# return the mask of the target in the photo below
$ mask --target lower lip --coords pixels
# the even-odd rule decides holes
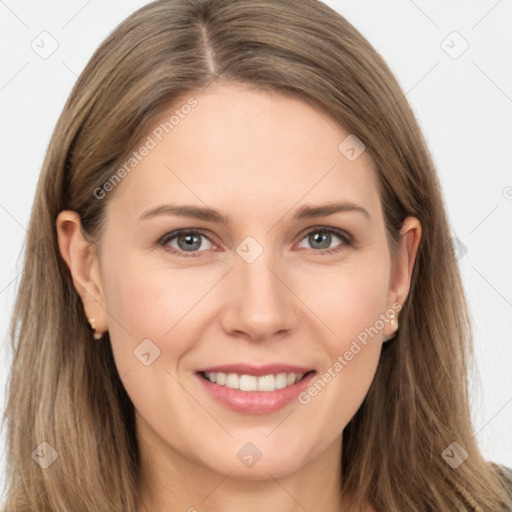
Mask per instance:
[[[212,383],[200,374],[196,374],[199,379],[213,398],[223,405],[237,412],[258,415],[271,413],[284,407],[290,403],[303,391],[308,387],[310,382],[316,373],[312,372],[304,377],[302,380],[290,386],[272,391],[243,391]]]

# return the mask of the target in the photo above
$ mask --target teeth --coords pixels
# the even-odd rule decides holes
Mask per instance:
[[[225,386],[232,389],[239,389],[243,391],[273,391],[277,389],[281,389],[294,384],[302,379],[305,374],[287,373],[280,373],[276,375],[267,375],[258,377],[251,375],[231,373],[228,374],[220,372],[205,372],[204,375],[210,382]]]

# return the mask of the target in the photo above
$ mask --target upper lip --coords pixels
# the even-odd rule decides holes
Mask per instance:
[[[236,363],[234,364],[230,364],[214,366],[198,370],[198,373],[208,372],[209,373],[214,372],[242,374],[257,376],[274,375],[281,373],[289,373],[304,374],[314,370],[311,368],[287,364],[279,364],[279,363],[260,366],[255,366],[250,364],[240,363]]]

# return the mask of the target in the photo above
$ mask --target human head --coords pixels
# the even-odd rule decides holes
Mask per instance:
[[[370,158],[363,152],[351,161],[339,148],[350,135],[302,100],[237,84],[217,83],[180,99],[161,113],[139,144],[144,157],[134,163],[134,169],[105,194],[111,194],[101,232],[94,245],[94,254],[82,235],[77,213],[66,209],[58,217],[59,244],[84,305],[85,318],[94,318],[95,331],[108,334],[118,372],[135,409],[138,440],[146,464],[141,467],[154,497],[160,476],[152,473],[155,465],[169,478],[173,472],[168,465],[193,480],[196,472],[182,461],[234,479],[285,478],[315,464],[326,467],[326,452],[333,471],[338,467],[341,434],[365,398],[378,365],[383,335],[392,336],[396,329],[392,315],[398,315],[406,297],[421,229],[418,220],[408,216],[401,229],[400,252],[392,262],[375,172]],[[212,398],[204,387],[205,379],[199,374],[216,366],[237,365],[295,365],[305,370],[267,370],[265,374],[306,373],[299,400],[268,410],[270,394],[264,391],[261,404],[238,405],[236,411]],[[217,221],[168,215],[169,204],[184,209],[185,205],[217,211],[227,220]],[[191,103],[197,105],[160,141],[160,130],[176,111]],[[304,217],[305,209],[335,204],[344,203],[347,211],[313,217]],[[246,467],[238,458],[253,449],[262,459]],[[198,240],[186,239],[187,228],[199,230]],[[254,370],[223,370],[223,374],[253,374]],[[190,503],[175,503],[177,509],[186,508]],[[335,231],[324,234],[322,224]],[[153,460],[165,452],[162,462]]]

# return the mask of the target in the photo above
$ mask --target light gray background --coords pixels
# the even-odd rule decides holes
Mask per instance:
[[[459,261],[472,314],[475,337],[475,349],[480,376],[472,382],[472,413],[478,442],[486,458],[512,466],[512,335],[512,30],[512,0],[451,1],[389,0],[382,2],[375,0],[326,1],[361,31],[384,57],[397,77],[422,126],[439,172],[453,233],[468,250]],[[2,47],[0,85],[2,120],[0,127],[1,159],[0,220],[2,228],[2,263],[0,267],[0,406],[3,415],[9,362],[7,328],[21,269],[19,260],[36,184],[48,142],[64,103],[77,77],[96,48],[111,30],[129,14],[147,2],[132,0],[86,0],[36,2],[24,0],[0,0],[0,38]],[[40,52],[51,49],[52,37],[58,44],[56,51],[45,59],[32,49],[39,44]],[[0,484],[4,473],[4,458],[0,462]],[[457,58],[453,58],[464,48],[466,40],[469,48]]]

